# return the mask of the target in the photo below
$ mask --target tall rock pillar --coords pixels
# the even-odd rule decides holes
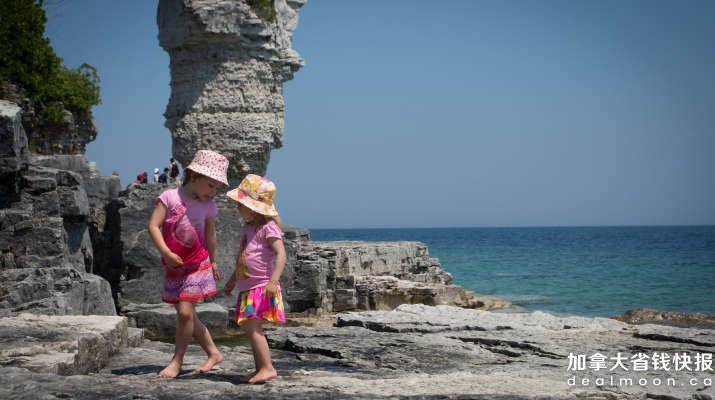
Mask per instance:
[[[230,160],[229,181],[234,186],[248,173],[265,174],[271,150],[282,146],[284,121],[283,83],[291,79],[293,75],[304,63],[299,54],[291,48],[291,36],[297,25],[299,9],[306,0],[264,0],[266,8],[254,8],[245,0],[236,1],[214,0],[160,0],[157,17],[160,45],[170,54],[171,95],[165,114],[167,127],[172,132],[172,153],[184,166],[188,165],[196,150],[206,148],[221,152]]]

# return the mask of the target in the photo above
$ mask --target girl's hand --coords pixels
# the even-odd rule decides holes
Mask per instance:
[[[215,280],[220,280],[220,271],[217,266],[217,264],[216,262],[212,262],[212,268],[213,276]]]
[[[271,296],[275,296],[277,291],[277,282],[273,280],[269,280],[268,284],[265,287],[265,292]]]
[[[169,253],[163,254],[163,257],[166,263],[171,267],[178,267],[182,265],[183,263],[183,259],[179,256],[176,254],[172,252],[167,252]]]

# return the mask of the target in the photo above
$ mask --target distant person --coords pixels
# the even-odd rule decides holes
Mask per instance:
[[[119,172],[118,170],[114,170],[112,174],[112,176],[119,177]]]
[[[169,175],[175,185],[179,183],[179,176],[180,174],[178,165],[174,158],[171,158],[170,161],[170,175]]]
[[[168,176],[169,168],[164,168],[163,172],[159,175],[158,179],[158,183],[165,185],[168,183]]]
[[[159,183],[159,168],[154,168],[153,173],[153,182],[154,184]]]
[[[216,280],[221,279],[216,262],[216,233],[214,220],[217,214],[217,206],[213,199],[218,190],[228,185],[227,176],[228,160],[218,153],[207,150],[199,150],[191,163],[186,169],[186,180],[183,185],[166,190],[156,198],[156,204],[148,225],[149,236],[162,256],[162,263],[166,266],[162,301],[174,305],[177,313],[177,325],[175,341],[175,352],[170,362],[158,375],[163,378],[174,378],[179,374],[189,344],[194,337],[207,354],[207,360],[196,370],[201,373],[208,372],[215,365],[223,361],[223,357],[216,347],[207,328],[199,319],[195,310],[195,303],[216,293]]]
[[[144,178],[143,174],[139,173],[141,174],[137,174],[135,181],[134,181],[127,186],[127,190],[128,189],[134,186],[142,184]]]
[[[142,174],[142,182],[143,184],[147,184],[148,182],[148,174],[145,170]]]
[[[227,193],[228,197],[238,202],[238,211],[244,224],[236,262],[236,270],[223,289],[225,295],[230,295],[237,283],[239,291],[236,304],[235,320],[246,332],[251,343],[256,371],[240,380],[252,384],[262,383],[277,377],[277,372],[272,364],[268,344],[263,332],[264,321],[283,323],[285,319],[284,308],[279,280],[284,269],[286,258],[286,254],[278,221],[278,214],[274,206],[275,184],[268,179],[249,173],[237,188]]]

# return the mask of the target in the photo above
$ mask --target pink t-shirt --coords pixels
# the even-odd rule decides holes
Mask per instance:
[[[189,195],[185,194],[177,187],[165,191],[157,197],[157,201],[161,201],[167,208],[167,211],[172,209],[177,203],[182,203],[186,210],[186,215],[194,229],[195,229],[202,244],[205,245],[205,222],[207,219],[211,220],[215,219],[217,212],[217,207],[213,199],[203,201],[191,198]],[[169,212],[165,215],[169,217]]]
[[[244,225],[242,234],[246,239],[245,258],[248,272],[250,278],[237,281],[240,293],[257,287],[265,286],[268,282],[274,269],[275,253],[268,240],[270,238],[282,239],[282,231],[275,221],[271,220],[263,225],[253,224],[248,224]]]

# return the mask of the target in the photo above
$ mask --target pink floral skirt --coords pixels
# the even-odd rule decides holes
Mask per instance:
[[[268,295],[265,291],[265,287],[257,287],[246,291],[240,292],[237,299],[235,320],[239,324],[251,318],[261,318],[267,321],[285,323],[285,315],[281,289],[279,284],[275,296]]]
[[[172,304],[176,304],[180,301],[197,302],[206,297],[211,296],[217,293],[213,272],[208,256],[205,260],[198,264],[191,264],[175,268],[166,267],[164,289],[162,295],[162,301]]]

